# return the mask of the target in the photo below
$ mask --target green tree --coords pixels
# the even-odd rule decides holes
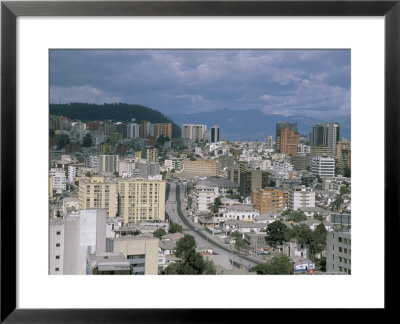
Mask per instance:
[[[83,139],[83,141],[82,146],[85,147],[89,147],[93,145],[92,137],[91,137],[90,133],[87,133]]]
[[[157,229],[157,230],[153,232],[153,236],[159,238],[160,238],[165,235],[166,235],[166,233],[165,229],[161,228]]]
[[[324,217],[321,215],[317,213],[315,213],[313,218],[321,221],[324,221]]]
[[[284,242],[287,241],[287,226],[281,222],[280,221],[276,221],[267,225],[267,235],[265,239],[268,244],[273,247],[277,247],[275,246],[280,245]]]
[[[178,232],[183,233],[183,231],[182,226],[176,223],[171,223],[170,227],[169,228],[168,233],[174,233]]]
[[[177,241],[176,250],[176,256],[186,258],[189,254],[191,251],[195,251],[196,245],[195,238],[191,235],[185,235],[185,236]]]
[[[343,172],[343,176],[345,177],[349,177],[350,179],[351,175],[351,169],[347,167],[345,168],[344,168]]]
[[[222,198],[219,197],[215,198],[214,203],[213,203],[209,205],[209,210],[210,208],[211,213],[217,213],[219,210],[219,208],[222,204],[221,199]]]
[[[344,201],[343,196],[340,194],[336,196],[336,198],[331,204],[335,211],[339,211],[339,212],[341,211],[341,207]]]
[[[290,275],[294,273],[294,265],[290,258],[283,254],[273,257],[270,262],[259,264],[251,268],[250,271],[254,272],[254,271],[261,275]]]
[[[303,212],[299,211],[294,211],[290,213],[287,218],[289,221],[298,222],[304,221],[307,220],[307,217]]]
[[[189,196],[187,200],[187,205],[188,209],[190,209],[192,205],[193,200],[191,196]]]

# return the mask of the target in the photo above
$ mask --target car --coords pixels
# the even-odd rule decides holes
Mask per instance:
[[[194,228],[194,231],[197,232],[198,232],[198,228]]]

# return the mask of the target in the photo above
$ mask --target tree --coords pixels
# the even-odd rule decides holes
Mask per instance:
[[[113,175],[116,177],[119,177],[119,173],[116,171],[114,173],[113,171]]]
[[[192,198],[190,195],[187,200],[187,205],[189,210],[190,209],[192,205]]]
[[[165,229],[161,228],[157,229],[157,230],[153,232],[153,236],[159,238],[160,238],[165,235],[166,235],[166,233]]]
[[[183,231],[182,226],[176,223],[171,223],[170,227],[169,228],[168,233],[174,233],[178,232],[183,233]]]
[[[294,222],[299,222],[307,220],[307,217],[303,212],[299,211],[293,211],[295,212],[291,212],[288,216],[287,219]]]
[[[70,141],[68,136],[64,134],[63,134],[58,137],[58,144],[57,148],[58,150],[62,149],[68,144],[70,144]]]
[[[287,241],[287,226],[281,222],[280,221],[276,221],[272,223],[270,223],[267,227],[267,235],[265,239],[270,246],[275,247],[282,244],[283,242]]]
[[[283,254],[278,255],[274,257],[267,263],[258,264],[250,269],[250,271],[254,271],[261,275],[290,275],[294,273],[294,265],[290,258]]]
[[[210,204],[209,208],[212,213],[217,213],[219,210],[219,208],[222,204],[221,199],[222,198],[219,197],[215,198],[215,199],[213,204]]]
[[[196,243],[194,237],[191,235],[185,235],[185,236],[177,241],[176,250],[176,256],[181,257],[187,257],[192,249],[194,251],[196,247]]]
[[[89,147],[93,145],[92,137],[91,137],[90,133],[87,133],[83,139],[83,141],[82,146],[85,147]]]
[[[244,241],[242,237],[242,234],[236,231],[232,233],[232,235],[235,239],[235,248],[239,250],[244,248],[246,247],[246,243]]]
[[[335,211],[341,211],[341,207],[344,201],[343,197],[340,193],[339,195],[337,195],[335,200],[331,203]]]
[[[315,219],[322,221],[324,221],[324,216],[317,213],[315,213],[313,217]]]
[[[351,169],[347,167],[345,168],[344,168],[343,172],[343,176],[345,177],[349,177],[350,179],[351,175]]]

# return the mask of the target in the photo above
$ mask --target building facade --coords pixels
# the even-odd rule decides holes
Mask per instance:
[[[284,204],[285,206],[283,192],[282,190],[277,190],[273,188],[266,188],[264,189],[258,189],[253,195],[253,203],[255,208],[261,213],[281,213],[284,209]]]
[[[312,175],[317,176],[321,178],[332,178],[335,174],[335,160],[333,157],[325,156],[317,156],[312,158],[311,167],[311,171]]]
[[[315,207],[315,192],[309,188],[308,188],[304,186],[298,186],[289,190],[288,197],[288,208],[294,211],[298,210],[299,208],[310,207]]]
[[[342,273],[350,275],[351,273],[351,231],[335,231],[331,232],[328,232],[327,236],[326,261],[326,271],[330,273]]]

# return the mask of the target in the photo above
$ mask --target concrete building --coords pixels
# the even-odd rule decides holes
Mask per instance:
[[[133,271],[127,259],[120,253],[101,253],[97,254],[88,256],[87,269],[87,274],[92,275],[131,275]]]
[[[311,165],[311,171],[312,175],[317,176],[321,178],[329,178],[334,177],[335,173],[335,162],[334,158],[327,156],[317,156],[312,158]]]
[[[134,139],[139,138],[140,136],[140,126],[138,124],[134,123],[130,123],[128,124],[127,125],[127,138]]]
[[[188,176],[197,176],[201,177],[208,176],[216,176],[220,174],[220,168],[219,164],[216,160],[210,159],[199,159],[195,161],[184,161],[183,164],[183,170],[185,175]]]
[[[49,270],[49,275],[62,275],[64,270],[63,268],[64,260],[64,220],[50,220],[49,223],[49,267],[48,272]]]
[[[351,142],[349,141],[344,140],[342,141],[337,142],[336,148],[336,152],[337,166],[340,168],[350,168],[351,170]]]
[[[142,158],[145,159],[150,162],[154,162],[154,163],[158,162],[158,150],[155,148],[148,147],[143,150],[142,151]]]
[[[297,122],[293,123],[284,122],[282,123],[277,123],[276,126],[276,139],[275,144],[277,153],[278,152],[280,152],[281,146],[281,132],[286,128],[293,131],[293,132],[297,133]]]
[[[288,178],[291,171],[293,171],[293,167],[291,163],[288,161],[284,159],[277,159],[273,161],[273,172],[275,176],[281,177]]]
[[[119,166],[119,156],[117,155],[99,155],[99,172],[110,173],[118,172]]]
[[[264,138],[264,142],[267,149],[273,149],[273,137],[271,136],[265,136]]]
[[[204,140],[204,135],[207,129],[207,125],[195,124],[183,124],[181,127],[181,138],[183,138],[195,140],[200,140],[200,141]]]
[[[313,129],[311,135],[311,146],[316,147],[329,147],[331,153],[336,154],[336,145],[339,140],[340,142],[341,134],[341,127],[338,123],[334,122],[327,122],[329,123],[317,124],[313,125]]]
[[[165,167],[169,170],[181,170],[183,167],[183,163],[182,159],[172,158],[174,159],[166,159],[164,162]]]
[[[128,261],[132,270],[133,275],[158,275],[158,245],[159,239],[151,237],[129,236],[124,237],[114,238],[107,238],[107,252],[121,253]]]
[[[326,266],[326,271],[329,273],[333,273],[337,272],[351,275],[351,231],[334,231],[327,233]]]
[[[62,191],[66,190],[66,186],[67,182],[66,172],[62,169],[58,168],[51,168],[49,174],[52,179],[52,189],[56,191],[57,193],[61,193]]]
[[[239,163],[227,169],[228,175],[228,179],[232,182],[238,184],[240,184],[240,174],[245,171],[246,171],[247,167],[247,163],[243,163],[239,162]]]
[[[142,121],[140,124],[140,136],[141,138],[145,138],[149,136],[150,136],[150,127],[151,123],[147,121]]]
[[[169,138],[170,139],[172,139],[172,123],[157,123],[159,124],[154,124],[154,136],[157,137],[162,135]]]
[[[132,180],[123,180],[118,183],[119,203],[119,216],[124,217],[124,224],[135,223],[142,221],[165,221],[165,195],[166,185],[165,181],[159,180],[150,180],[137,178]]]
[[[297,146],[299,145],[300,141],[300,135],[296,133],[288,128],[286,128],[281,132],[280,141],[280,152],[284,154],[290,155],[294,155],[297,154]]]
[[[272,188],[266,188],[264,189],[257,189],[256,192],[252,193],[254,207],[261,213],[281,213],[284,209],[284,200],[283,191]]]
[[[80,210],[83,210],[96,208],[105,209],[107,217],[115,217],[117,213],[117,184],[112,182],[106,182],[103,177],[94,177],[89,179],[80,180],[79,185],[79,206]]]
[[[219,197],[218,196],[218,188],[214,186],[207,185],[201,184],[197,184],[199,185],[194,186],[193,195],[193,199],[195,210],[198,212],[202,212],[209,211],[209,205],[213,203],[214,203],[215,198]]]
[[[268,186],[269,176],[268,172],[263,171],[259,170],[247,170],[243,172],[241,172],[240,185],[240,195],[244,197],[249,197],[253,191],[258,190],[256,189],[264,188]]]
[[[299,209],[299,208],[310,207],[315,207],[315,192],[309,188],[308,188],[304,186],[297,186],[289,190],[288,199],[288,208],[291,210],[295,211]]]

